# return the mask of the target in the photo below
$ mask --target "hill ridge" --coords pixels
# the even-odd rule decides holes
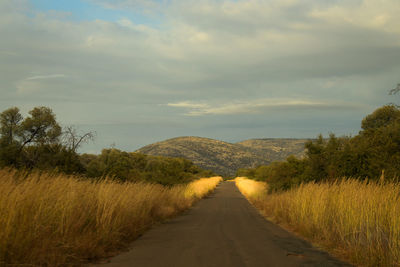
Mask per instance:
[[[238,168],[252,168],[261,165],[268,164],[273,161],[283,160],[290,155],[302,156],[304,153],[304,143],[311,139],[281,138],[255,138],[233,143],[205,137],[193,136],[182,136],[168,139],[144,146],[136,151],[144,154],[173,157],[182,157],[190,160],[202,168],[211,170],[219,174],[229,176],[233,176]]]

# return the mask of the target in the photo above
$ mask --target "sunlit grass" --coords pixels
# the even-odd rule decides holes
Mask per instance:
[[[276,222],[281,223],[327,249],[347,259],[356,265],[369,266],[400,266],[400,185],[395,183],[371,182],[348,179],[339,180],[333,183],[309,183],[287,192],[266,195],[265,190],[266,184],[242,178],[237,178],[236,183],[241,192],[259,209],[267,216]]]
[[[261,198],[264,199],[267,193],[267,184],[263,182],[256,181],[248,179],[244,177],[237,177],[235,180],[237,186],[241,193],[247,197],[251,197],[252,199],[253,200]]]
[[[195,200],[201,198],[212,190],[221,181],[220,177],[201,179],[186,185],[180,185],[172,187],[166,187],[156,184],[134,183],[121,183],[111,180],[103,180],[95,182],[62,175],[55,175],[35,173],[31,174],[19,174],[12,170],[0,170],[0,264],[28,264],[44,266],[58,266],[71,263],[77,264],[108,255],[125,246],[155,222],[168,218],[191,206]]]
[[[213,191],[216,186],[222,181],[222,177],[214,177],[210,178],[202,178],[192,182],[186,186],[186,188],[185,195],[187,199],[197,199],[202,198],[206,195]]]

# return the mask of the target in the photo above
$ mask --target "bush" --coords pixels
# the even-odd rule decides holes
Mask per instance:
[[[87,175],[90,177],[112,176],[122,181],[144,181],[163,184],[164,185],[171,185],[181,183],[186,183],[200,177],[208,177],[213,176],[213,173],[209,171],[204,171],[194,165],[191,161],[181,158],[173,158],[157,156],[150,156],[137,153],[130,153],[121,151],[117,149],[103,149],[101,154],[98,156],[83,155],[82,158],[85,162],[87,170]]]
[[[328,139],[324,139],[321,134],[315,141],[310,141],[305,144],[306,154],[304,159],[297,159],[293,156],[288,158],[285,162],[274,162],[267,166],[260,166],[254,169],[242,169],[237,172],[238,176],[245,176],[252,179],[268,182],[270,191],[286,190],[302,183],[302,182],[334,180],[338,177],[355,177],[361,179],[368,178],[374,180],[378,180],[383,172],[391,179],[396,179],[400,173],[400,109],[392,105],[380,107],[362,121],[362,130],[357,136],[351,137],[337,137],[332,133]]]

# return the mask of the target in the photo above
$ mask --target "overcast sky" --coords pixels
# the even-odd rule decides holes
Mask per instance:
[[[355,134],[359,131],[361,119],[378,107],[391,102],[400,103],[399,96],[389,96],[388,91],[400,83],[400,0],[205,0],[156,1],[134,0],[0,0],[0,110],[18,105],[24,115],[35,106],[51,106],[61,125],[74,125],[83,131],[97,131],[96,143],[85,146],[82,151],[97,152],[113,144],[118,148],[133,151],[147,144],[177,136],[191,135],[207,137],[233,142],[251,138],[284,137],[314,137],[320,133]]]

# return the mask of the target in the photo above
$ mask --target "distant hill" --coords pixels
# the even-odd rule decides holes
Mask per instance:
[[[247,147],[253,150],[254,152],[263,157],[267,157],[271,161],[278,161],[285,160],[288,156],[293,155],[297,157],[302,157],[305,151],[304,146],[306,142],[311,139],[292,139],[270,138],[264,139],[251,139],[235,143]]]
[[[309,139],[251,139],[236,143],[230,143],[212,139],[199,137],[191,137],[179,137],[170,139],[145,146],[136,151],[143,154],[174,157],[180,157],[188,159],[192,161],[197,165],[204,169],[208,169],[222,175],[234,175],[238,168],[252,168],[259,165],[268,164],[273,161],[285,160],[290,155],[294,155],[301,157],[304,153],[304,144]]]

